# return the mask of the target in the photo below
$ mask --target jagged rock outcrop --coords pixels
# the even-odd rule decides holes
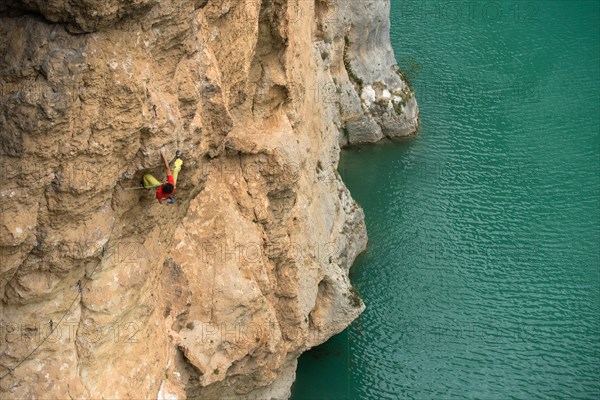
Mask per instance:
[[[0,5],[0,163],[5,183],[0,191],[1,207],[0,236],[0,392],[3,398],[285,398],[289,392],[299,354],[344,329],[365,307],[351,287],[347,273],[354,259],[366,246],[364,216],[336,172],[340,146],[414,134],[418,121],[418,109],[411,91],[395,70],[389,39],[389,2],[376,0],[363,2],[271,0],[255,1],[51,0],[46,2],[11,0]],[[179,147],[186,156],[173,206],[159,205],[146,190],[123,190],[138,185],[145,172],[163,175],[159,152],[162,147],[172,156]]]
[[[384,138],[396,139],[414,134],[418,126],[418,107],[412,91],[403,78],[398,68],[390,42],[390,35],[389,1],[319,1],[315,2],[318,27],[315,43],[319,50],[324,66],[331,71],[331,81],[326,86],[326,100],[338,103],[340,119],[338,127],[344,134],[341,139],[342,145],[378,142]]]

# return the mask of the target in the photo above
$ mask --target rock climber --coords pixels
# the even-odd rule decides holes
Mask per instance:
[[[146,189],[150,189],[153,187],[158,187],[155,197],[162,204],[166,199],[170,205],[174,203],[173,193],[175,193],[177,178],[182,166],[183,162],[181,159],[181,152],[177,149],[176,155],[176,159],[174,162],[174,169],[172,174],[170,168],[163,150],[161,150],[161,155],[164,162],[167,174],[167,180],[161,184],[155,177],[150,174],[145,174],[143,178],[143,184]]]

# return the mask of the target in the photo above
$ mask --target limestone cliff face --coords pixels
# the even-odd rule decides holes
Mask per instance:
[[[55,0],[47,1],[11,0],[0,5],[0,151],[2,172],[0,238],[0,392],[3,398],[286,398],[294,378],[297,356],[344,329],[365,308],[349,284],[348,271],[354,259],[366,246],[364,216],[336,172],[340,146],[413,134],[418,122],[418,109],[412,93],[397,72],[389,41],[389,3],[385,1],[344,2],[340,1],[266,0],[259,1]],[[178,181],[175,205],[159,205],[146,190],[125,190],[139,185],[143,173],[164,174],[158,153],[162,147],[172,156],[177,148],[183,150],[185,162]]]

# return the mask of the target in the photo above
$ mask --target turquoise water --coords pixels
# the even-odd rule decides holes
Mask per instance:
[[[600,71],[599,6],[597,1],[503,2],[416,2],[392,1],[392,40],[399,62],[409,77],[420,102],[422,127],[419,137],[409,142],[344,151],[339,170],[355,198],[364,207],[370,241],[368,251],[358,259],[351,277],[367,306],[365,313],[343,333],[301,357],[292,399],[600,399]]]

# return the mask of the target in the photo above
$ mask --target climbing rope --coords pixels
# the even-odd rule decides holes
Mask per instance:
[[[158,187],[162,185],[163,184],[155,184],[157,185],[146,186],[148,187],[143,186],[139,187],[134,187],[124,188],[124,190],[134,190],[149,189]]]
[[[70,312],[72,307],[76,300],[80,297],[81,293],[80,292],[76,298],[73,301],[65,313],[61,318],[54,329],[51,325],[51,328],[49,334],[25,357],[17,364],[13,368],[9,368],[8,372],[1,376],[0,379],[1,380],[16,370],[19,366],[33,355],[46,341],[52,334],[60,325],[60,324],[68,313]]]
[[[83,289],[88,282],[92,280],[88,277],[86,282],[82,284],[80,279],[77,283],[78,290],[78,294],[72,302],[69,307],[65,313],[60,319],[54,328],[51,324],[50,332],[29,354],[20,361],[13,367],[8,369],[8,372],[1,376],[0,381],[13,372],[36,352],[47,340],[52,334],[60,325],[75,303],[76,300],[82,296]],[[96,270],[101,263],[102,262],[98,262],[98,263],[89,276],[93,276]],[[104,258],[105,251],[106,247],[103,247],[101,257]],[[112,235],[112,228],[111,233]]]

